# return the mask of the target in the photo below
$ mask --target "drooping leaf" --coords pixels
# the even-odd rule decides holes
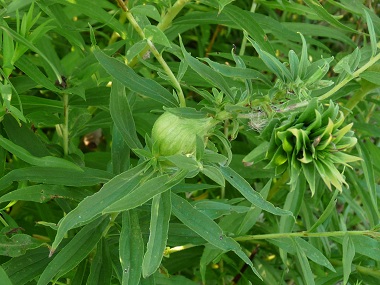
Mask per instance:
[[[252,13],[245,11],[234,5],[228,5],[223,9],[222,13],[226,14],[231,21],[232,21],[242,29],[246,31],[249,37],[253,38],[258,44],[263,49],[270,54],[273,54],[273,49],[269,42],[265,39],[267,38],[265,33],[261,26],[257,23],[253,17],[251,17]]]

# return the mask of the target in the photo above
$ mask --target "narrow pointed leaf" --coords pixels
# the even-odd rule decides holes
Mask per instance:
[[[257,276],[260,276],[254,267],[251,261],[247,256],[242,250],[239,244],[233,239],[225,235],[219,225],[210,218],[204,214],[195,209],[191,204],[184,199],[177,195],[173,193],[171,194],[172,202],[172,211],[175,216],[188,227],[202,237],[208,242],[216,247],[221,249],[224,251],[234,251],[244,262],[250,266]]]
[[[250,38],[247,39],[251,42],[251,43],[258,53],[260,57],[269,69],[279,78],[284,82],[292,80],[292,76],[288,69],[275,57],[266,51],[262,49],[262,47],[257,43]]]
[[[26,167],[13,170],[0,178],[0,191],[11,185],[13,181],[23,181],[27,180],[31,182],[52,184],[70,186],[76,186],[76,187],[96,185],[100,183],[105,183],[114,176],[110,172],[89,168],[83,168],[83,171],[79,171],[66,168],[60,168],[42,167],[35,166],[31,167]]]
[[[197,72],[200,76],[217,87],[227,96],[231,99],[234,97],[230,87],[225,80],[220,74],[209,67],[195,58],[190,55],[185,49],[181,41],[181,49],[184,56],[184,58],[192,69]]]
[[[142,274],[144,278],[148,277],[155,272],[158,268],[161,262],[166,245],[168,236],[169,222],[171,214],[171,194],[169,190],[163,193],[156,195],[153,199],[151,209],[150,231],[149,238],[147,245],[147,249],[144,256],[142,266]]]
[[[31,155],[28,151],[9,140],[5,138],[0,135],[0,146],[26,162],[36,166],[45,167],[66,168],[74,170],[81,172],[83,170],[79,166],[65,159],[51,156],[37,157]]]
[[[292,213],[274,206],[274,205],[267,201],[263,199],[261,195],[253,189],[249,183],[235,171],[229,167],[220,167],[221,172],[227,181],[237,190],[250,202],[255,206],[276,215],[292,215]]]
[[[319,16],[330,24],[343,30],[353,33],[357,33],[357,31],[343,24],[333,17],[318,1],[314,0],[304,0],[305,3]]]
[[[104,209],[102,213],[107,213],[123,211],[129,210],[141,205],[151,199],[155,196],[168,190],[175,185],[181,182],[186,176],[188,172],[182,169],[172,176],[168,176],[167,174],[161,175],[144,182],[133,190],[129,192],[119,199]]]
[[[62,82],[62,79],[60,73],[51,61],[47,58],[45,54],[44,54],[31,42],[23,37],[15,31],[4,25],[0,25],[0,29],[4,30],[7,33],[16,41],[22,44],[38,54],[45,60],[54,72],[54,73],[56,77],[59,82]]]
[[[122,135],[124,139],[128,146],[132,149],[138,148],[142,148],[142,145],[137,136],[135,123],[132,115],[132,111],[128,100],[126,96],[125,89],[119,81],[114,80],[112,85],[110,97],[110,113],[113,121],[116,126]]]
[[[109,221],[109,217],[103,217],[96,220],[82,228],[66,246],[60,251],[58,253],[45,269],[38,281],[37,285],[47,285],[55,277],[61,276],[76,267],[93,249],[102,237],[103,232]]]
[[[349,235],[345,235],[343,239],[343,246],[342,244],[343,250],[343,254],[342,258],[343,266],[343,284],[346,285],[348,282],[348,280],[352,270],[352,262],[355,255],[355,246]]]
[[[302,250],[306,255],[308,259],[312,260],[312,261],[325,267],[334,272],[336,272],[334,268],[327,258],[316,248],[309,242],[299,237],[295,237],[295,241]]]
[[[176,100],[170,92],[156,82],[150,79],[142,77],[136,73],[132,68],[114,58],[112,58],[105,54],[99,47],[95,47],[94,52],[93,50],[95,56],[101,65],[112,77],[116,79],[126,87],[130,90],[140,94],[158,102],[168,107],[176,107],[178,104]]]
[[[101,190],[86,198],[73,210],[66,215],[59,223],[59,227],[54,241],[52,245],[52,253],[55,250],[62,240],[67,231],[82,224],[84,224],[101,215],[102,211],[107,207],[116,201],[125,196],[128,192],[133,190],[141,181],[144,178],[141,174],[145,172],[146,164],[141,164],[115,177],[103,186]],[[146,175],[150,175],[147,172]]]
[[[142,265],[144,246],[137,211],[131,210],[132,211],[123,212],[122,217],[122,230],[120,234],[119,249],[119,255],[122,268],[122,285],[132,285],[139,284],[141,277]]]
[[[6,202],[14,200],[25,201],[31,201],[40,203],[44,203],[56,198],[63,198],[75,200],[80,200],[84,198],[82,194],[78,193],[77,189],[68,188],[60,185],[38,184],[39,185],[34,185],[20,188],[4,195],[0,197],[0,203]]]
[[[339,193],[339,191],[337,190],[335,190],[334,194],[331,199],[329,203],[325,208],[324,212],[320,215],[317,221],[312,225],[308,231],[311,232],[312,232],[315,230],[330,217],[331,217],[331,213],[336,210],[336,205],[337,201],[336,198]]]
[[[369,14],[365,9],[364,12],[366,19],[367,26],[370,37],[370,41],[372,53],[372,57],[376,55],[377,51],[377,39],[375,31],[374,24]]]
[[[295,240],[293,240],[296,250],[296,254],[303,274],[303,279],[305,280],[305,284],[311,285],[315,285],[313,273],[311,269],[310,265],[305,252]]]

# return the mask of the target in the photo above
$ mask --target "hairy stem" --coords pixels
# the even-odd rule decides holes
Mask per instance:
[[[142,39],[146,39],[147,41],[147,46],[163,68],[173,86],[176,90],[179,101],[181,107],[185,107],[186,103],[184,95],[180,84],[170,68],[169,67],[150,39],[147,39],[144,32],[139,25],[133,15],[129,11],[122,0],[117,0],[120,6],[124,11],[127,19],[132,26]],[[171,10],[169,9],[167,16],[169,13],[168,20],[163,20],[164,24],[162,24],[162,29],[168,26],[172,19],[177,15],[180,10],[189,0],[179,0],[173,5]],[[175,8],[173,11],[173,6]],[[175,4],[180,3],[177,5]]]
[[[181,87],[180,84],[170,68],[165,61],[162,56],[155,47],[153,43],[148,39],[147,38],[147,42],[153,55],[154,55],[163,68],[177,92],[178,97],[179,101],[181,107],[186,107],[186,103],[184,95]]]
[[[351,76],[347,77],[340,82],[331,89],[326,93],[318,98],[320,99],[318,100],[324,100],[330,97],[336,92],[346,85],[349,82],[353,79],[357,78],[360,74],[367,70],[367,69],[373,65],[379,60],[380,60],[380,53],[370,59],[369,61],[360,68],[355,71]]]
[[[162,19],[162,20],[157,26],[159,29],[163,31],[168,28],[171,24],[173,20],[183,8],[186,4],[190,2],[190,0],[177,0],[174,4],[174,5],[170,7],[165,15]]]
[[[365,230],[363,231],[338,231],[326,232],[314,233],[310,233],[306,231],[299,232],[285,233],[264,234],[258,235],[253,235],[243,236],[235,238],[236,241],[248,241],[253,240],[272,239],[276,239],[294,237],[335,237],[348,235],[353,236],[364,235],[374,237],[380,237],[380,233],[378,232],[373,231],[369,230]]]

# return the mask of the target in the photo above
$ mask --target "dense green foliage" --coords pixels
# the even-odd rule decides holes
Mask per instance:
[[[379,210],[380,152],[379,100],[380,96],[380,22],[378,1],[350,0],[202,0],[198,1],[182,0],[0,0],[0,8],[0,163],[0,284],[100,284],[268,284],[378,284],[380,277],[380,214]]]

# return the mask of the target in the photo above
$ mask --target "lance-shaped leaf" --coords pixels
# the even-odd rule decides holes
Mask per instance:
[[[31,155],[28,151],[9,140],[5,138],[0,135],[0,146],[15,155],[22,160],[33,165],[44,167],[66,168],[79,171],[79,172],[84,171],[80,167],[73,163],[62,158],[50,156],[38,157]]]
[[[191,68],[195,71],[204,79],[219,88],[227,96],[231,99],[234,97],[233,93],[231,92],[231,88],[220,74],[190,55],[185,49],[183,45],[182,41],[180,42],[181,46],[181,49],[184,56],[184,58],[188,63]]]
[[[143,257],[144,245],[141,231],[139,223],[139,218],[136,210],[130,210],[132,211],[123,212],[122,217],[122,229],[120,235],[119,248],[119,252],[120,260],[122,268],[122,285],[130,285],[139,284],[141,277],[142,266],[141,268]]]
[[[168,235],[169,226],[169,222],[171,214],[171,194],[169,190],[165,192],[157,195],[153,198],[151,210],[150,230],[149,239],[147,245],[147,249],[144,256],[142,266],[142,273],[144,278],[148,277],[155,272],[158,268],[162,260],[167,241]]]
[[[188,171],[184,170],[181,170],[171,176],[167,175],[168,174],[161,175],[145,181],[135,189],[129,192],[121,198],[117,200],[112,204],[104,209],[102,213],[107,213],[125,211],[134,208],[143,204],[155,196],[168,190],[175,185],[181,182],[187,175]]]
[[[250,202],[257,207],[276,215],[292,215],[291,211],[287,211],[274,206],[274,205],[267,201],[263,199],[261,195],[253,189],[249,183],[242,177],[232,169],[229,167],[219,167],[226,180],[246,198]]]
[[[177,195],[173,193],[171,194],[172,201],[172,211],[175,216],[184,224],[206,240],[208,242],[216,247],[221,249],[224,251],[234,251],[245,263],[249,265],[255,274],[261,278],[258,272],[253,266],[252,261],[248,257],[242,250],[239,244],[233,239],[225,235],[219,225],[206,215],[197,210],[188,202],[184,199]]]
[[[116,126],[122,135],[124,139],[128,146],[132,149],[138,148],[142,148],[141,142],[139,140],[137,136],[135,124],[132,114],[132,111],[130,107],[129,102],[127,98],[124,86],[118,81],[114,80],[112,85],[110,99],[110,113],[113,121]]]
[[[97,192],[93,195],[86,198],[73,210],[70,212],[60,221],[56,237],[52,245],[51,254],[53,254],[55,250],[62,240],[67,231],[78,226],[86,223],[101,215],[102,211],[110,205],[123,197],[129,192],[139,185],[139,183],[147,176],[141,175],[146,170],[146,163],[143,163],[115,177],[103,186],[102,189]],[[149,171],[144,174],[149,176]]]
[[[76,267],[83,259],[87,257],[102,237],[103,232],[105,228],[109,222],[109,218],[103,217],[98,219],[87,225],[78,232],[74,237],[54,258],[48,265],[43,272],[40,277],[37,284],[40,285],[45,285],[49,284],[52,279],[57,276],[61,276]]]
[[[151,99],[161,103],[165,106],[172,107],[179,106],[176,100],[171,93],[159,84],[153,80],[139,76],[134,70],[123,63],[114,58],[108,56],[96,46],[93,52],[95,56],[101,65],[112,77],[116,79],[126,87],[130,90],[145,96]]]
[[[112,178],[112,174],[106,171],[89,168],[83,168],[83,172],[65,168],[42,167],[34,166],[32,167],[27,167],[13,170],[0,178],[0,191],[11,185],[13,181],[25,181],[27,180],[31,182],[52,184],[79,187],[96,185],[100,183],[105,183]]]

